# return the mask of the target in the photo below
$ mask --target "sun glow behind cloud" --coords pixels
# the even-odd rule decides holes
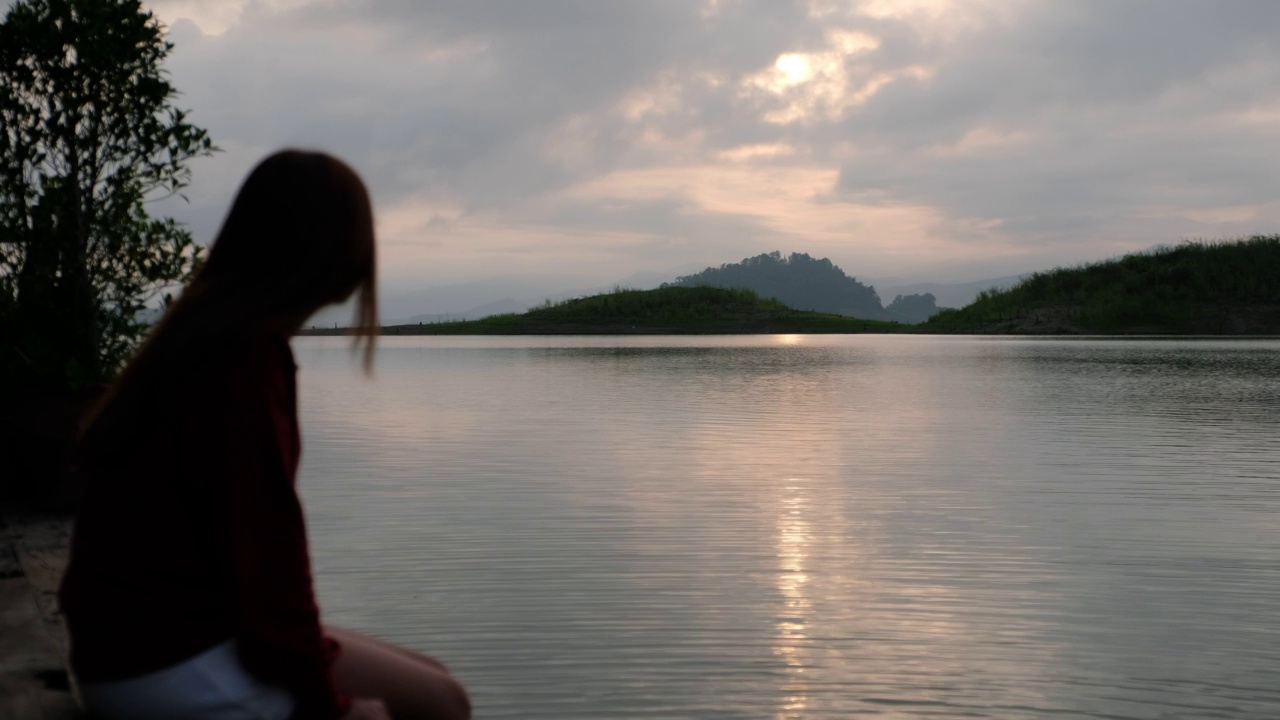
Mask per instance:
[[[927,78],[930,72],[926,67],[915,66],[892,72],[874,72],[856,62],[858,56],[875,51],[881,42],[871,34],[847,30],[831,30],[826,33],[826,48],[811,52],[792,51],[779,54],[771,67],[746,77],[740,82],[740,95],[743,99],[766,107],[763,118],[766,122],[784,125],[797,122],[821,120],[838,120],[851,108],[866,102],[888,83],[904,77]]]
[[[856,259],[880,257],[907,263],[919,258],[954,259],[976,247],[991,257],[1014,257],[1022,251],[999,232],[998,224],[975,220],[964,230],[971,240],[959,249],[951,242],[954,225],[930,207],[842,201],[832,196],[840,173],[832,167],[754,164],[752,156],[769,158],[782,150],[747,148],[737,160],[721,163],[620,171],[502,211],[465,212],[455,205],[426,205],[412,199],[380,211],[380,230],[389,255],[402,259],[385,267],[394,280],[404,280],[401,272],[428,262],[441,272],[455,272],[471,258],[482,257],[494,264],[518,263],[526,272],[552,271],[572,256],[576,269],[585,271],[609,262],[619,251],[642,255],[682,240],[656,234],[619,229],[566,230],[553,219],[576,208],[590,208],[597,212],[624,216],[638,208],[664,202],[675,202],[684,216],[743,217],[769,233],[782,247],[802,247],[825,256],[842,252]],[[875,238],[864,248],[850,247],[850,238]]]
[[[171,70],[183,104],[227,153],[193,166],[192,204],[172,211],[203,239],[214,235],[236,183],[261,155],[284,145],[325,148],[351,161],[371,183],[380,219],[384,266],[407,283],[436,281],[441,267],[462,278],[515,262],[522,272],[572,266],[603,284],[640,270],[681,272],[775,249],[825,255],[859,275],[924,273],[938,279],[963,264],[969,280],[1089,259],[1158,242],[1280,229],[1280,209],[1264,190],[1274,173],[1277,106],[1258,90],[1280,86],[1280,64],[1258,31],[1273,13],[1260,7],[1214,11],[1178,6],[1152,32],[1146,15],[1117,6],[1017,0],[818,0],[757,6],[730,0],[678,4],[603,4],[589,16],[514,2],[498,14],[477,4],[439,1],[332,3],[315,0],[156,0],[147,4],[174,31]],[[1171,44],[1196,50],[1165,58],[1156,51]],[[1170,34],[1210,40],[1177,43]]]

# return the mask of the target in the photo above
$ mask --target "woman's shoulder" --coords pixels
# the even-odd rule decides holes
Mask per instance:
[[[209,338],[209,343],[219,346],[210,348],[211,354],[221,355],[225,360],[264,365],[278,364],[292,366],[294,362],[288,335],[281,331],[268,327],[242,328]]]
[[[295,365],[288,337],[285,333],[269,328],[257,328],[249,327],[210,333],[190,343],[185,353],[192,364],[211,370],[219,368],[232,369],[252,369],[282,367],[293,369]]]
[[[295,380],[296,368],[287,335],[270,330],[246,328],[225,332],[213,332],[190,338],[181,347],[173,348],[135,377],[133,385],[145,396],[158,399],[166,405],[178,404],[205,409],[222,408],[232,413],[246,404],[260,404],[264,398],[290,396]]]
[[[287,336],[279,332],[265,329],[254,329],[213,338],[209,347],[205,348],[201,362],[205,377],[215,386],[229,384],[244,389],[255,390],[265,386],[273,388],[292,384],[296,366]]]
[[[263,329],[242,328],[232,332],[205,332],[162,338],[136,366],[130,367],[118,381],[84,433],[81,453],[84,457],[117,453],[148,438],[207,434],[217,427],[242,427],[264,416],[287,415],[295,404],[295,367],[286,334]]]

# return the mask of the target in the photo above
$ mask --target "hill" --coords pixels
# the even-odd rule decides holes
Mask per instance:
[[[1127,255],[1121,258],[1077,267],[1033,273],[1008,290],[983,292],[967,307],[939,312],[917,329],[928,332],[1020,333],[1027,334],[1280,334],[1280,282],[1276,281],[1280,262],[1280,236],[1274,235],[1222,242],[1193,242]]]
[[[542,306],[521,314],[498,315],[474,321],[396,325],[383,328],[383,335],[455,334],[503,335],[508,334],[695,334],[896,332],[902,327],[896,323],[861,319],[826,313],[795,310],[776,300],[762,298],[751,290],[707,287],[669,287],[652,290],[616,289],[612,292]],[[342,334],[344,330],[320,330],[303,334]]]
[[[1020,275],[1013,275],[961,283],[917,282],[907,283],[899,278],[865,279],[864,282],[873,286],[882,299],[901,295],[905,297],[929,294],[934,296],[937,307],[930,315],[947,308],[960,308],[972,303],[980,291],[995,289],[1008,289],[1024,278]],[[921,322],[928,318],[920,318]]]
[[[847,275],[827,258],[815,259],[806,254],[794,253],[785,257],[776,251],[713,268],[709,267],[698,273],[680,277],[662,287],[696,287],[743,288],[751,290],[763,297],[776,298],[791,308],[839,314],[868,319],[888,320],[893,318],[885,310],[875,289]]]
[[[887,317],[893,320],[913,324],[922,323],[942,309],[937,305],[935,296],[931,293],[922,294],[897,295],[891,303],[884,309]]]

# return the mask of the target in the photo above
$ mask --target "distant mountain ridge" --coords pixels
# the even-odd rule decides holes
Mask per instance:
[[[744,259],[739,263],[723,264],[717,268],[709,267],[698,273],[679,277],[671,283],[664,283],[663,287],[692,287],[747,288],[765,298],[775,298],[792,308],[825,312],[877,320],[888,319],[875,288],[860,283],[826,258],[816,259],[804,253],[792,253],[789,257],[775,251]]]
[[[441,316],[383,327],[386,334],[512,334],[593,333],[610,334],[783,332],[877,332],[1019,334],[1145,334],[1280,335],[1280,284],[1274,279],[1280,263],[1280,234],[1210,242],[1185,242],[1176,246],[1160,246],[1099,262],[1031,273],[1002,290],[1009,277],[966,284],[987,286],[974,301],[958,309],[938,309],[932,292],[900,294],[885,308],[875,288],[849,277],[829,260],[796,253],[784,258],[778,251],[681,277],[654,290],[640,290],[620,284],[610,292],[558,302],[549,300],[525,314],[506,313],[468,322],[440,322]],[[477,308],[477,314],[523,304],[510,298]],[[920,284],[898,288],[964,291],[973,287]],[[325,323],[305,334],[341,334],[347,330]],[[837,313],[787,308],[787,304],[839,308]],[[904,325],[925,312],[933,316],[921,325]]]
[[[774,299],[762,298],[749,289],[670,286],[651,290],[617,288],[610,292],[544,305],[521,314],[494,315],[479,320],[383,326],[383,335],[435,335],[662,334],[824,333],[897,332],[905,325],[834,314],[795,310]],[[303,332],[308,335],[335,335],[345,333],[345,329],[318,328]]]
[[[607,292],[614,287],[642,290],[677,284],[672,278],[691,277],[707,272],[684,275],[698,266],[686,266],[665,271],[637,271],[623,278],[604,283],[581,277],[552,276],[497,275],[450,284],[426,284],[415,289],[395,288],[380,293],[379,302],[383,325],[446,322],[477,319],[497,314],[519,313],[542,305]],[[875,304],[868,303],[861,315],[909,323],[919,323],[938,310],[968,305],[981,290],[1009,287],[1017,282],[1018,276],[955,284],[909,280],[902,278],[850,279],[876,292]],[[346,326],[355,309],[348,303],[324,309],[308,321],[309,326],[323,327]],[[829,261],[803,256],[820,265]],[[880,314],[874,310],[883,301]],[[770,254],[782,259],[780,252]]]
[[[387,324],[429,323],[474,320],[493,315],[516,313],[520,313],[534,307],[534,303],[526,301],[520,301],[513,298],[506,298],[474,307],[465,311],[453,313],[438,313],[414,315],[402,321],[393,320]]]
[[[922,322],[939,310],[931,293],[896,296],[888,307],[884,306],[876,289],[848,275],[828,258],[815,259],[804,252],[783,256],[779,250],[745,259],[738,263],[723,264],[717,268],[709,267],[698,273],[679,277],[661,287],[693,287],[746,288],[766,298],[775,298],[792,308],[837,314],[865,319],[897,321],[911,323]]]
[[[898,278],[870,279],[865,282],[875,287],[882,298],[929,294],[933,295],[939,309],[963,307],[973,302],[981,291],[1002,290],[1012,287],[1025,278],[1026,274],[1005,276],[959,283],[916,281],[908,282]]]

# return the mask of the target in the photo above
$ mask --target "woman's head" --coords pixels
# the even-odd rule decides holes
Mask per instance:
[[[378,325],[376,299],[376,268],[372,211],[367,191],[356,173],[343,162],[323,153],[286,150],[267,157],[251,173],[239,191],[201,270],[89,415],[82,439],[81,460],[92,462],[128,444],[125,440],[151,409],[153,398],[170,396],[174,387],[192,385],[193,366],[237,361],[219,354],[229,337],[268,328],[293,331],[310,315],[326,305],[342,302],[358,291],[354,330],[364,347],[365,368],[371,368]]]
[[[356,173],[342,161],[323,153],[287,150],[266,157],[250,174],[238,192],[222,228],[189,291],[206,292],[245,303],[261,321],[298,324],[323,306],[344,301],[359,290],[354,328],[365,344],[366,363],[371,361],[377,327],[375,241],[371,205],[366,188]]]

